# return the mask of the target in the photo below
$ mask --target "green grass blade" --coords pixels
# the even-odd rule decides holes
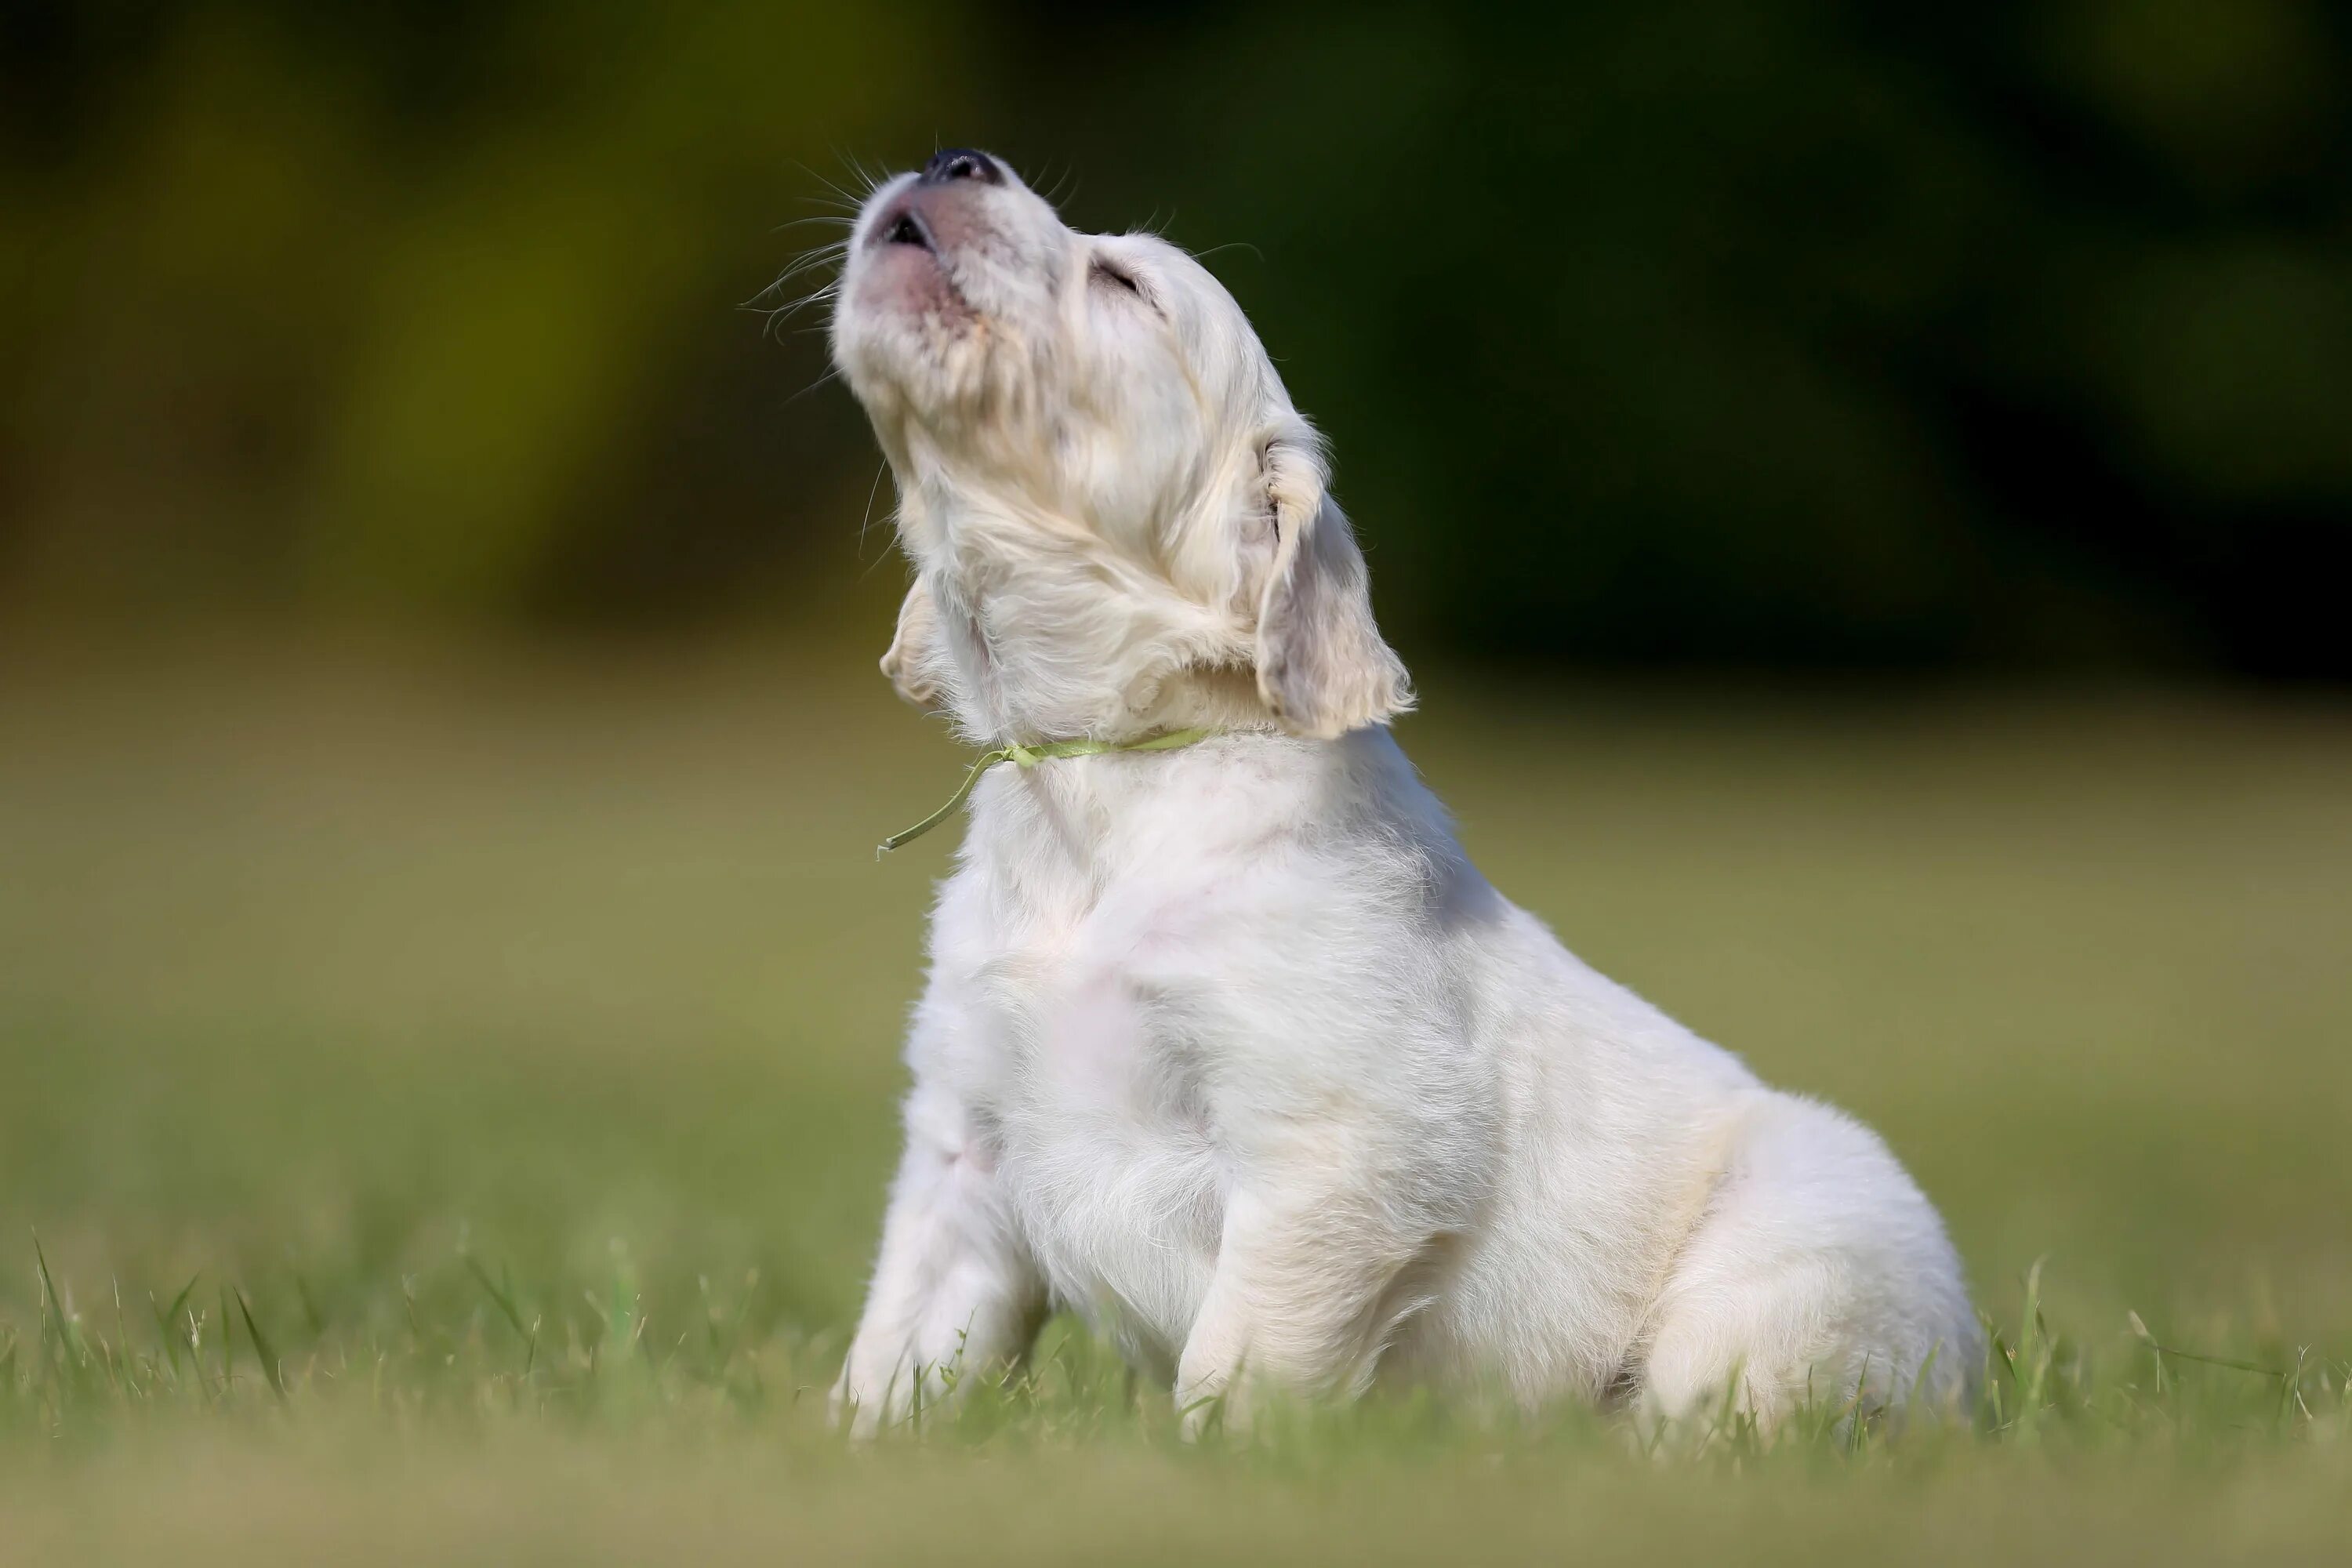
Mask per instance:
[[[278,1355],[255,1318],[241,1289],[234,1291],[237,1307],[270,1387],[282,1405],[288,1401],[288,1394]]]
[[[529,1341],[530,1334],[509,1290],[493,1279],[477,1258],[470,1253],[461,1255],[465,1266],[519,1337]]]

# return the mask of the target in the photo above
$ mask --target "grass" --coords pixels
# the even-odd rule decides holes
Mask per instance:
[[[1028,1372],[867,1454],[843,1448],[820,1408],[856,1302],[892,1151],[897,1029],[918,974],[921,912],[947,841],[929,839],[877,866],[870,845],[952,787],[956,751],[888,699],[862,652],[759,646],[668,656],[273,644],[98,655],[13,649],[0,673],[0,1536],[15,1558],[646,1562],[761,1553],[804,1560],[1673,1557],[2339,1558],[2352,1541],[2352,1163],[2342,1156],[2352,1092],[2352,720],[2338,707],[2188,697],[1838,699],[1619,689],[1520,693],[1440,677],[1405,736],[1496,879],[1580,950],[1791,1086],[1832,1097],[1879,1125],[1948,1213],[1998,1338],[1983,1406],[1955,1427],[1843,1428],[1833,1398],[1777,1444],[1730,1426],[1661,1457],[1577,1411],[1522,1423],[1409,1399],[1284,1414],[1249,1451],[1179,1444],[1166,1401],[1059,1321]]]

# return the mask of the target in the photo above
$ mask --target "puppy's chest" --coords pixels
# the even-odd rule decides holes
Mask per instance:
[[[1213,1141],[1203,1082],[1199,995],[1161,971],[1080,937],[1076,940],[1011,944],[971,956],[959,986],[963,1029],[957,1075],[963,1096],[996,1130],[1001,1161],[1028,1176],[1060,1177],[1071,1167],[1106,1167],[1142,1154],[1163,1155]]]
[[[972,930],[937,955],[958,1015],[952,1085],[992,1144],[997,1173],[1038,1258],[1062,1300],[1116,1329],[1144,1329],[1150,1339],[1180,1338],[1213,1260],[1223,1211],[1216,1136],[1204,1088],[1203,982],[1169,956],[1168,944],[1129,918],[1028,923],[1012,940]]]

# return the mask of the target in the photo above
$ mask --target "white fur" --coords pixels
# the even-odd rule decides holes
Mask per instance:
[[[1242,1421],[1254,1386],[1351,1395],[1378,1378],[1502,1389],[1519,1403],[1637,1396],[1645,1414],[1672,1417],[1727,1395],[1769,1424],[1803,1395],[1898,1404],[1918,1383],[1940,1405],[1965,1389],[1979,1361],[1977,1324],[1938,1216],[1875,1135],[1833,1110],[1763,1087],[1740,1062],[1581,963],[1479,876],[1384,723],[1411,702],[1402,669],[1373,627],[1360,553],[1326,489],[1321,451],[1235,303],[1196,261],[1153,237],[1078,235],[1009,174],[1002,182],[896,179],[874,195],[851,241],[834,347],[891,461],[915,582],[885,669],[911,698],[944,703],[973,741],[1139,737],[1171,726],[1226,725],[1234,732],[1179,751],[1071,758],[987,774],[933,919],[929,981],[912,1024],[905,1147],[868,1301],[835,1397],[868,1431],[980,1365],[1018,1359],[1050,1303],[1078,1310],[1198,1416],[1213,1396]],[[887,243],[887,229],[911,211],[931,246]]]

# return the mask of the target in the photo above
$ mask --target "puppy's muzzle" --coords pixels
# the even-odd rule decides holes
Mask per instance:
[[[1002,186],[1007,182],[1003,166],[987,153],[969,149],[945,149],[934,154],[916,179],[876,216],[866,243],[871,247],[907,244],[937,255],[968,243],[979,230],[978,210],[986,189]]]

